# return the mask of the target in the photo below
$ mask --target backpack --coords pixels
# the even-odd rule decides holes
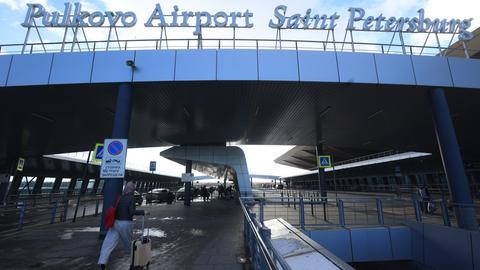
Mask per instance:
[[[114,226],[116,212],[118,205],[121,199],[121,195],[117,200],[114,206],[109,207],[105,216],[104,225],[105,229],[109,229]]]

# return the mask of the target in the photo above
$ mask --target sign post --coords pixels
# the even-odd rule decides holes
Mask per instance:
[[[332,158],[330,155],[320,155],[318,156],[317,157],[317,162],[318,168],[332,168],[333,177],[334,185],[334,189],[336,197],[337,199],[338,197],[336,182],[335,169],[333,165]]]
[[[18,160],[17,167],[17,171],[23,171],[24,166],[25,162],[25,159],[23,158],[19,158]]]
[[[320,155],[318,156],[317,157],[317,162],[318,168],[328,168],[332,167],[331,162],[331,156],[329,155]]]
[[[100,178],[124,178],[125,174],[125,170],[127,147],[127,139],[105,139],[104,143],[105,149],[103,155],[100,176]]]
[[[181,177],[181,181],[184,182],[193,182],[194,180],[194,174],[192,173],[182,173]]]
[[[150,165],[149,167],[151,172],[154,173],[156,170],[156,161],[150,161]]]

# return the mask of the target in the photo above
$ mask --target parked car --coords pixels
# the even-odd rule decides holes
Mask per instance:
[[[142,194],[136,191],[134,191],[134,198],[135,204],[140,205],[143,203],[143,198]]]
[[[165,202],[168,204],[170,204],[174,201],[175,197],[175,196],[169,189],[163,188],[157,188],[159,189],[154,189],[149,191],[146,195],[146,203],[150,203],[155,201],[160,203]]]
[[[185,198],[185,187],[182,187],[176,191],[176,199],[179,200],[184,200]],[[198,196],[200,192],[198,188],[191,187],[191,195],[192,199]]]

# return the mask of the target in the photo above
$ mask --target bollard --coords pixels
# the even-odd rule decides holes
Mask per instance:
[[[422,222],[422,216],[420,208],[420,204],[421,202],[415,199],[413,201],[414,205],[416,220],[418,222]]]
[[[52,213],[51,220],[50,224],[53,224],[55,221],[56,214],[57,212],[58,203],[59,202],[55,201],[54,206],[52,210]]]
[[[383,205],[381,199],[377,198],[376,200],[377,214],[378,218],[378,222],[380,225],[384,225],[384,220]]]
[[[21,206],[19,218],[17,230],[21,230],[23,226],[25,213],[26,207],[25,201],[22,206]]]
[[[337,203],[338,205],[339,222],[339,223],[341,226],[345,226],[345,222],[344,209],[344,205],[343,200],[341,200],[339,199]]]
[[[264,206],[265,200],[263,199],[261,200],[260,201],[260,222],[263,226],[264,218]]]
[[[299,221],[301,229],[304,230],[305,228],[305,221],[304,208],[304,204],[303,197],[300,197],[299,204],[300,209],[299,210]]]
[[[287,207],[290,207],[290,196],[288,195],[290,195],[288,191],[287,194]]]
[[[86,207],[84,204],[83,209],[82,219],[83,218],[84,218],[86,214]]]
[[[284,204],[283,191],[281,191],[281,204],[283,205]]]
[[[97,198],[96,202],[95,215],[93,216],[97,216],[98,215],[99,205],[100,200]]]
[[[444,225],[450,227],[451,225],[450,219],[448,213],[448,209],[447,204],[445,200],[442,200],[441,204],[442,210],[442,214]]]

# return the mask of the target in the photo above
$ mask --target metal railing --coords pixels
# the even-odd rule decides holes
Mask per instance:
[[[71,220],[74,221],[78,217],[83,217],[91,215],[97,216],[102,211],[102,206],[103,196],[89,196],[81,197],[77,204],[77,198],[73,196],[68,197],[63,195],[59,196],[49,197],[40,203],[36,198],[40,195],[27,195],[17,196],[16,200],[4,206],[0,211],[2,218],[0,222],[0,233],[7,233],[16,230],[21,230],[26,227],[64,222]],[[78,213],[75,209],[79,209]]]
[[[330,177],[327,181],[327,190],[331,193],[336,191],[340,192],[363,193],[367,192],[374,193],[383,193],[393,195],[400,197],[404,196],[409,197],[418,197],[418,190],[421,185],[411,184],[389,184],[373,183],[359,184],[358,181],[354,182],[349,178],[338,178],[334,181]],[[318,192],[318,179],[313,180],[303,180],[293,181],[289,185],[289,190],[294,190],[297,192]],[[450,193],[447,183],[440,183],[438,184],[429,184],[428,187],[429,193],[438,198],[448,198]],[[472,197],[480,198],[480,191],[478,186],[474,183],[470,183],[470,189],[472,192]]]
[[[458,227],[454,208],[459,206],[444,199],[433,199],[427,202],[416,198],[372,197],[358,197],[350,198],[340,196],[336,198],[323,198],[316,192],[290,190],[274,191],[257,190],[250,194],[241,194],[242,199],[252,201],[251,211],[257,215],[261,223],[265,220],[281,217],[291,224],[301,228],[328,226],[355,226],[360,225],[365,226],[402,225],[406,221],[414,221]],[[480,204],[464,206],[475,208],[477,219],[480,224]]]
[[[26,54],[43,53],[66,52],[86,52],[107,51],[130,50],[152,50],[175,49],[247,49],[306,50],[345,52],[364,52],[385,54],[434,55],[443,56],[453,52],[458,51],[468,57],[479,52],[480,48],[450,48],[442,46],[416,45],[364,42],[354,42],[352,47],[352,42],[343,41],[315,40],[293,40],[261,39],[235,39],[217,38],[213,39],[205,38],[200,41],[196,38],[188,39],[128,39],[66,42],[36,42],[25,44],[4,44],[0,45],[0,54]]]
[[[251,212],[249,205],[245,206],[245,201],[240,198],[240,202],[244,216],[244,240],[247,246],[251,259],[252,267],[256,270],[289,270],[291,269],[282,256],[273,248],[270,237],[270,230],[257,221],[255,214]]]

